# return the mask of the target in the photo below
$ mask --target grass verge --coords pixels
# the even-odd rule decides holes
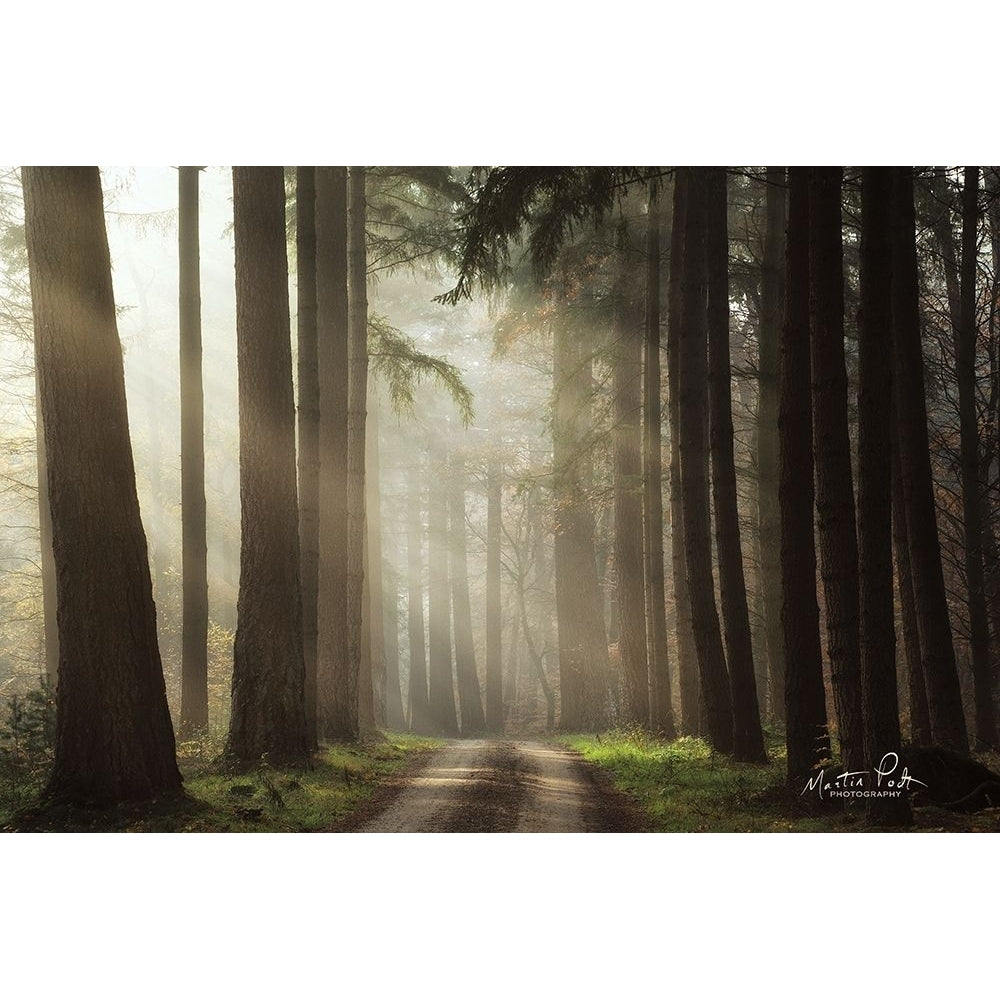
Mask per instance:
[[[184,777],[185,798],[103,810],[78,808],[25,810],[13,818],[8,829],[31,831],[96,832],[317,832],[328,830],[351,813],[388,780],[421,754],[441,744],[437,741],[407,734],[390,734],[356,744],[337,744],[324,747],[313,759],[309,768],[289,769],[262,766],[246,774],[221,773],[212,762],[215,748],[210,741],[183,743],[178,746],[178,762]]]

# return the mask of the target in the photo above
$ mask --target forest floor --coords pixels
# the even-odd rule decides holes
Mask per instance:
[[[0,800],[0,829],[30,832],[317,832],[331,829],[356,810],[384,784],[441,745],[440,741],[404,734],[391,733],[355,745],[337,744],[324,747],[304,769],[262,767],[246,774],[225,773],[214,763],[221,746],[211,741],[181,743],[178,747],[178,761],[184,780],[184,798],[109,810],[70,808],[36,810],[29,807],[6,817]]]
[[[715,754],[703,740],[688,737],[666,742],[637,729],[594,735],[567,735],[558,739],[609,775],[616,788],[633,800],[646,816],[649,830],[666,832],[866,832],[864,802],[819,812],[812,797],[795,795],[785,788],[784,746],[777,734],[768,738],[769,763],[765,766],[734,763],[730,758]],[[1000,809],[995,808],[973,813],[954,812],[928,805],[914,806],[914,832],[1000,832]],[[997,759],[985,761],[996,770]]]

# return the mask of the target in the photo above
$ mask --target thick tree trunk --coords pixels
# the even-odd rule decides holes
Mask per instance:
[[[36,364],[35,375],[36,431],[36,458],[38,494],[40,557],[43,616],[43,655],[45,680],[52,692],[57,689],[59,658],[60,654],[57,615],[57,577],[53,549],[51,509],[48,492],[47,458],[38,369]]]
[[[292,380],[285,221],[285,194],[282,168],[233,167],[234,228],[236,252],[237,349],[239,396],[241,524],[241,565],[228,752],[244,764],[256,763],[265,753],[271,761],[297,761],[308,755],[310,744],[305,715],[295,457],[295,416]]]
[[[494,734],[503,733],[504,715],[502,679],[501,554],[502,528],[502,494],[503,470],[499,458],[494,455],[490,458],[487,479],[487,493],[486,616],[486,721],[487,731]]]
[[[783,720],[785,711],[784,682],[785,672],[784,639],[781,621],[782,594],[780,553],[779,460],[778,414],[779,406],[779,364],[785,277],[786,176],[783,167],[767,167],[766,218],[761,286],[761,311],[759,331],[759,400],[757,424],[758,506],[758,525],[761,555],[761,575],[769,693],[769,712],[774,719]]]
[[[647,660],[647,627],[644,579],[642,412],[642,339],[639,316],[634,303],[626,299],[628,291],[620,279],[615,291],[612,339],[612,364],[614,423],[612,435],[614,510],[614,559],[616,583],[617,639],[622,676],[621,709],[623,722],[647,726],[650,722],[650,678]]]
[[[466,533],[465,474],[464,462],[456,457],[450,470],[451,482],[451,494],[449,500],[450,532],[450,563],[456,670],[462,736],[485,732],[486,724],[476,661],[469,584]]]
[[[429,701],[433,729],[438,735],[457,736],[459,732],[455,701],[450,614],[451,596],[449,582],[448,551],[448,498],[447,483],[442,471],[446,466],[447,458],[440,440],[434,436],[430,443],[428,458],[428,474],[430,478],[428,501],[429,625]]]
[[[913,583],[933,741],[946,748],[968,754],[969,745],[952,642],[937,527],[929,451],[921,339],[912,174],[908,168],[899,168],[895,174],[892,231],[892,314],[894,361],[893,379],[901,473]]]
[[[317,711],[321,737],[352,740],[358,737],[358,665],[347,656],[347,553],[348,399],[347,188],[347,173],[344,167],[316,167],[317,334],[320,384],[319,473],[319,550],[317,636]]]
[[[782,623],[785,664],[785,692],[787,775],[792,787],[805,780],[816,763],[830,756],[816,590],[816,557],[814,535],[814,501],[812,411],[810,396],[811,370],[809,335],[809,232],[808,169],[790,167],[788,224],[786,246],[786,307],[780,347],[779,376],[779,495],[782,584]]]
[[[688,736],[700,733],[699,706],[700,683],[691,620],[691,611],[686,562],[681,479],[680,438],[680,353],[683,304],[683,269],[686,173],[675,170],[670,245],[670,264],[668,284],[668,324],[667,345],[668,367],[668,421],[670,440],[670,495],[671,561],[677,664],[680,697],[681,731]]]
[[[976,288],[978,241],[978,209],[979,167],[965,167],[962,202],[962,246],[959,325],[956,334],[956,354],[960,420],[960,446],[964,539],[964,554],[970,625],[970,642],[975,699],[975,739],[979,749],[994,748],[997,743],[995,708],[991,676],[989,623],[987,612],[983,558],[983,495],[980,480],[980,442],[976,400],[976,352],[977,333],[976,310],[977,301]]]
[[[415,464],[410,469],[407,504],[407,561],[409,664],[408,700],[409,706],[409,727],[412,732],[426,734],[433,732],[428,696],[427,660],[424,624],[422,538],[423,533],[421,504],[422,482],[419,466]]]
[[[726,169],[713,167],[708,176],[708,234],[706,244],[708,283],[708,323],[710,438],[717,557],[719,566],[720,600],[724,625],[733,719],[733,752],[737,760],[758,763],[766,761],[757,694],[739,518],[734,449],[730,346],[729,303],[728,203]]]
[[[357,676],[359,725],[362,730],[375,729],[373,683],[370,657],[364,656],[366,514],[365,505],[365,464],[368,367],[366,213],[366,168],[361,166],[348,167],[348,215],[347,238],[348,273],[348,407],[347,518],[346,638],[348,669]]]
[[[664,536],[662,454],[662,412],[660,303],[661,264],[660,241],[660,216],[655,197],[651,192],[647,224],[647,247],[645,330],[643,384],[643,543],[648,615],[648,661],[651,698],[649,720],[652,730],[669,739],[677,737],[672,700],[665,599]]]
[[[683,283],[683,325],[680,341],[680,394],[679,425],[684,534],[692,619],[708,739],[717,751],[729,754],[733,749],[733,715],[729,680],[716,603],[712,565],[711,520],[707,466],[708,451],[706,415],[708,409],[706,236],[707,232],[707,172],[702,168],[683,168],[687,175]]]
[[[129,431],[121,346],[118,335],[98,167],[23,167],[25,226],[34,319],[36,371],[47,457],[47,482],[57,583],[59,652],[55,757],[46,793],[54,801],[106,804],[178,794],[181,786],[159,652],[147,549],[140,516]]]
[[[320,398],[317,310],[315,167],[299,165],[296,174],[297,331],[298,413],[298,481],[303,617],[303,649],[306,673],[305,704],[307,723],[312,739],[317,729],[317,631],[319,560],[319,489],[320,457],[319,446]]]
[[[561,713],[560,726],[565,731],[598,731],[606,725],[608,660],[603,608],[597,575],[594,541],[594,517],[586,494],[587,476],[586,461],[582,457],[590,427],[592,360],[578,333],[557,321],[554,332],[554,391],[553,434],[554,493],[557,511],[554,536],[556,598],[559,644]]]
[[[877,768],[886,754],[898,753],[901,745],[896,679],[892,577],[891,474],[892,367],[891,352],[891,245],[893,169],[889,168],[865,168],[862,177],[862,211],[860,257],[858,516],[857,521],[860,562],[860,667],[864,718],[862,763],[866,758],[868,771]],[[905,826],[913,821],[907,796],[903,795],[868,798],[868,819],[878,825]]]
[[[859,623],[858,551],[848,417],[848,387],[844,345],[843,257],[841,212],[842,167],[822,167],[809,170],[809,264],[811,339],[813,450],[815,465],[817,523],[825,604],[828,649],[842,761],[852,771],[864,770]]]

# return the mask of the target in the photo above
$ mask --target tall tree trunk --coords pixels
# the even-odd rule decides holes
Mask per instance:
[[[35,333],[35,361],[47,458],[47,482],[57,583],[59,654],[55,756],[46,792],[49,799],[73,803],[109,803],[174,795],[182,788],[159,651],[147,549],[140,516],[129,431],[121,346],[118,335],[100,178],[98,167],[22,167],[25,225]]]
[[[469,586],[466,535],[465,466],[461,458],[456,458],[450,471],[451,493],[449,500],[450,532],[450,563],[456,670],[462,735],[480,734],[487,729],[476,661]]]
[[[370,652],[375,722],[376,726],[386,726],[389,702],[393,701],[401,716],[401,702],[397,676],[393,695],[388,677],[384,613],[384,593],[383,548],[380,485],[379,407],[378,395],[373,390],[370,394],[371,408],[366,425],[366,475],[365,482],[367,534],[366,577],[368,581],[365,611],[370,617]]]
[[[503,733],[504,715],[502,681],[501,555],[502,527],[502,494],[503,470],[498,456],[491,455],[488,468],[487,486],[486,621],[486,721],[487,731],[494,734]]]
[[[859,373],[858,544],[860,556],[860,602],[861,682],[864,714],[863,753],[869,771],[879,767],[887,754],[898,754],[901,741],[897,700],[892,578],[891,471],[892,368],[891,353],[891,246],[893,169],[889,168],[865,168],[862,177],[862,211],[860,256]],[[869,820],[879,825],[908,825],[912,820],[908,798],[904,794],[867,799]]]
[[[318,358],[315,167],[299,165],[296,172],[297,330],[298,412],[298,481],[303,619],[303,649],[306,673],[305,688],[305,710],[310,735],[314,740],[317,727],[317,633],[319,558],[320,390]]]
[[[681,479],[680,438],[680,353],[683,306],[683,270],[686,172],[678,170],[675,174],[673,195],[668,288],[668,324],[667,345],[668,367],[668,421],[670,441],[670,493],[671,561],[678,678],[680,699],[681,731],[688,735],[700,733],[699,710],[699,692],[700,684],[691,618],[691,608],[687,574]]]
[[[828,647],[842,761],[852,771],[864,770],[859,615],[858,549],[848,416],[848,386],[844,347],[843,256],[841,211],[842,167],[822,167],[809,170],[809,259],[813,426],[817,521],[825,605]]]
[[[317,340],[320,385],[319,472],[319,550],[317,636],[317,710],[320,734],[325,738],[353,740],[358,736],[358,685],[357,662],[349,660],[347,646],[347,549],[348,405],[347,172],[345,167],[316,167]]]
[[[892,314],[894,361],[893,379],[901,474],[913,583],[933,742],[965,754],[969,745],[952,642],[937,526],[929,451],[921,340],[912,171],[900,167],[895,176],[892,233]]]
[[[980,480],[980,443],[976,399],[977,294],[976,289],[978,242],[978,209],[979,167],[965,167],[962,202],[962,245],[959,325],[956,334],[956,355],[960,418],[960,444],[965,566],[969,611],[972,667],[975,697],[975,739],[979,749],[996,747],[997,736],[990,656],[990,637],[986,602],[983,557],[983,495]]]
[[[726,168],[711,168],[707,178],[708,194],[707,224],[708,320],[710,439],[717,556],[719,567],[720,599],[724,624],[733,720],[733,751],[737,761],[766,762],[757,694],[738,508],[733,429],[729,315],[728,205]]]
[[[40,558],[43,616],[43,650],[45,679],[50,690],[55,691],[57,687],[60,651],[57,616],[57,576],[53,548],[51,507],[48,492],[48,477],[43,414],[37,365],[35,369],[36,437],[36,457],[38,494]]]
[[[347,246],[348,268],[348,398],[347,526],[346,637],[348,668],[357,678],[359,725],[364,731],[375,727],[371,659],[364,656],[365,560],[366,531],[365,490],[365,463],[368,366],[366,215],[366,168],[361,166],[348,167],[348,205]]]
[[[307,756],[311,744],[305,714],[295,456],[295,414],[292,379],[283,172],[281,167],[233,167],[239,400],[241,525],[241,567],[232,687],[232,707],[227,752],[245,765],[258,762],[265,753],[273,761],[295,761]]]
[[[429,696],[431,717],[434,730],[438,735],[455,736],[459,733],[455,702],[450,615],[450,597],[448,555],[448,499],[447,484],[442,472],[446,465],[446,456],[440,440],[431,438],[428,457],[428,474],[430,478],[428,502],[429,624]]]
[[[622,697],[622,722],[647,726],[650,722],[650,679],[647,661],[647,628],[644,580],[643,533],[642,374],[642,340],[639,314],[620,275],[615,291],[612,339],[612,364],[614,423],[612,433],[614,512],[614,560],[616,581],[617,637],[623,684]],[[625,248],[620,246],[622,272],[626,269]],[[657,398],[657,421],[660,416]]]
[[[400,663],[399,624],[399,573],[394,558],[389,558],[385,564],[383,578],[384,582],[383,605],[386,672],[386,726],[392,732],[405,732],[407,728],[407,720],[403,705]],[[392,535],[387,535],[385,539],[390,539]]]
[[[652,730],[671,740],[676,737],[672,699],[665,602],[664,527],[662,488],[662,413],[660,305],[661,264],[660,241],[660,214],[654,195],[651,191],[647,223],[647,247],[645,330],[643,381],[643,483],[644,493],[643,544],[648,606],[648,656],[651,699],[649,720]]]
[[[812,410],[810,398],[811,368],[809,336],[809,232],[808,169],[790,167],[788,224],[786,246],[786,306],[780,346],[778,427],[779,433],[779,491],[783,645],[785,661],[785,693],[787,776],[792,787],[805,780],[816,763],[830,756],[816,590],[816,557],[814,535],[814,504]]]
[[[910,723],[910,741],[917,745],[925,746],[931,744],[931,730],[919,634],[918,618],[915,604],[904,500],[898,450],[898,433],[893,420],[892,429],[892,521],[897,583],[901,612]]]
[[[687,178],[684,249],[682,328],[680,350],[680,394],[679,425],[684,534],[693,628],[708,739],[717,751],[729,754],[733,749],[733,713],[728,674],[716,603],[712,569],[711,518],[707,469],[708,446],[705,416],[707,409],[707,295],[706,246],[708,197],[706,173],[703,168],[684,168]]]
[[[599,731],[606,724],[606,686],[609,669],[602,600],[598,584],[594,542],[594,517],[586,494],[587,478],[586,462],[581,457],[590,428],[592,360],[577,331],[571,331],[564,322],[556,322],[554,332],[554,390],[553,435],[554,492],[557,510],[554,542],[560,674],[561,713],[560,728],[569,731]]]
[[[519,613],[516,609],[512,616],[510,642],[508,648],[508,658],[504,673],[503,684],[504,693],[503,698],[505,722],[510,720],[519,721],[519,715],[517,707],[519,691],[518,682],[519,665],[518,654],[520,631],[520,618]]]
[[[432,733],[433,729],[428,697],[428,685],[423,602],[423,579],[421,502],[422,482],[419,466],[415,464],[410,469],[407,504],[407,561],[409,664],[408,700],[409,704],[409,727],[412,732],[424,734]]]
[[[784,639],[781,618],[782,594],[780,554],[781,550],[779,494],[779,437],[778,433],[780,344],[785,293],[784,268],[786,212],[786,185],[785,168],[768,166],[766,176],[766,219],[761,286],[761,311],[759,331],[759,400],[757,424],[758,506],[758,527],[760,540],[762,593],[768,665],[769,708],[772,718],[783,721],[785,709],[784,683],[785,673]]]

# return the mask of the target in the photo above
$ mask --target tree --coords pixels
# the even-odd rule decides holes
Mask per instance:
[[[898,752],[901,742],[896,687],[891,518],[891,423],[892,417],[891,286],[892,168],[865,168],[862,177],[862,194],[859,345],[858,543],[860,558],[860,671],[864,717],[863,754],[869,770],[879,766],[885,754]],[[881,825],[908,825],[912,820],[908,798],[903,795],[867,799],[869,819]]]
[[[728,206],[726,169],[711,168],[707,177],[707,234],[706,247],[708,283],[707,323],[708,329],[710,440],[717,557],[719,568],[720,594],[733,714],[733,751],[737,761],[766,762],[755,677],[747,595],[744,575],[735,465],[730,352]]]
[[[239,385],[241,536],[241,566],[232,687],[232,710],[226,751],[244,765],[255,763],[266,754],[271,761],[297,761],[307,756],[311,743],[306,725],[295,457],[295,419],[291,364],[283,170],[279,167],[233,167],[237,310],[237,356]]]
[[[494,734],[503,733],[504,715],[502,683],[501,547],[502,537],[501,531],[503,470],[498,457],[491,453],[487,475],[487,539],[486,572],[487,579],[486,608],[486,702],[485,712],[487,731]]]
[[[849,770],[864,770],[862,730],[860,641],[859,632],[858,550],[848,417],[848,386],[844,347],[843,260],[841,211],[842,169],[838,167],[811,168],[809,179],[809,259],[813,427],[816,511],[826,615],[827,641],[842,758]]]
[[[317,669],[319,561],[320,389],[317,311],[316,212],[316,167],[298,166],[296,172],[297,345],[298,399],[298,487],[303,617],[303,648],[306,674],[305,693],[305,709],[310,734],[315,734],[317,726]]]
[[[893,382],[901,478],[914,594],[933,742],[961,753],[967,753],[969,746],[950,628],[935,509],[928,437],[921,337],[912,172],[907,168],[898,168],[893,180],[892,275]]]
[[[55,802],[108,804],[179,794],[181,785],[159,651],[147,548],[140,518],[128,421],[122,353],[118,333],[98,167],[23,167],[26,238],[34,320],[37,381],[45,439],[54,560],[57,572],[59,655],[55,757],[45,795]]]
[[[434,731],[428,695],[427,659],[424,631],[421,499],[422,483],[419,466],[414,463],[410,469],[407,504],[407,549],[409,668],[409,727],[412,732],[427,734]]]
[[[715,598],[712,565],[708,471],[708,447],[705,416],[707,409],[707,283],[706,250],[708,195],[704,170],[683,168],[687,176],[683,269],[683,304],[679,364],[679,419],[681,478],[685,551],[693,628],[708,739],[717,751],[729,754],[733,749],[733,712],[727,668]]]
[[[780,345],[778,430],[779,436],[779,493],[782,593],[782,626],[784,639],[787,776],[793,786],[809,775],[814,765],[830,756],[819,628],[819,609],[816,594],[816,557],[814,535],[814,504],[812,411],[810,397],[811,371],[809,335],[809,212],[807,168],[789,168],[789,197],[786,248],[786,305]]]

